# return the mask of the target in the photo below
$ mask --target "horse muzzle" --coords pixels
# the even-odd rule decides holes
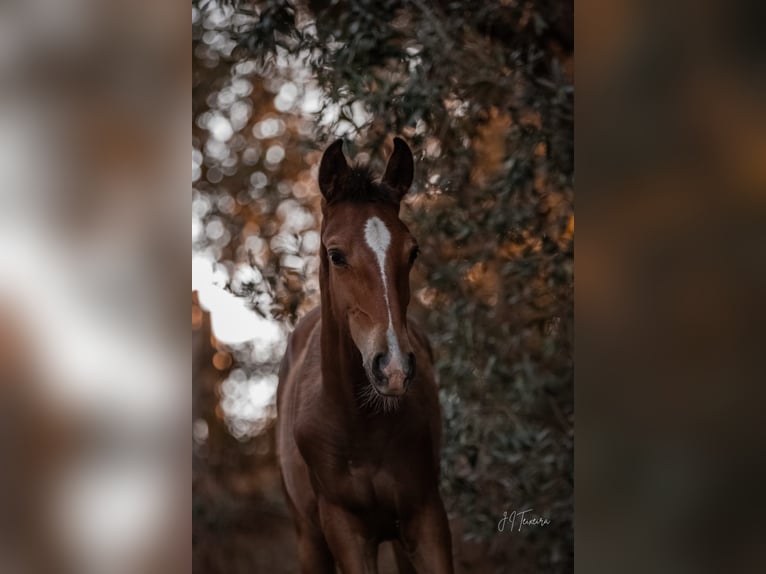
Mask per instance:
[[[415,355],[411,352],[404,356],[392,357],[390,353],[377,353],[372,360],[369,374],[371,381],[379,393],[385,396],[401,396],[406,392],[415,374]]]

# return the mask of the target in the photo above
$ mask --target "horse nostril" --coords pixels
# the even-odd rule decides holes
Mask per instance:
[[[384,378],[382,371],[382,366],[384,361],[385,355],[382,353],[378,353],[373,357],[372,368],[373,373],[379,380]]]
[[[414,353],[408,353],[408,360],[407,367],[405,375],[407,380],[411,380],[415,373],[416,361]]]

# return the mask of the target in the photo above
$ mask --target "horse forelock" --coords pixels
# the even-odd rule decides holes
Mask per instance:
[[[329,201],[328,206],[343,202],[356,203],[385,203],[397,206],[398,203],[386,185],[375,181],[370,168],[365,165],[358,165],[349,169],[342,181],[338,182],[337,188]]]

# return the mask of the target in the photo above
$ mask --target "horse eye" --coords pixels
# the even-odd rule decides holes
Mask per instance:
[[[333,264],[337,266],[345,266],[347,263],[345,256],[343,253],[337,250],[329,250],[329,256]]]
[[[414,246],[416,247],[413,247],[410,253],[409,262],[411,266],[415,261],[419,254],[420,250],[418,246]]]

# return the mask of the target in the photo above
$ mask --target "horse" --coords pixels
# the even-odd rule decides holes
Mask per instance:
[[[409,275],[418,254],[418,244],[398,215],[401,201],[413,182],[414,162],[410,147],[398,136],[381,181],[375,181],[368,166],[348,166],[340,139],[326,149],[319,164],[318,182],[322,197],[322,215],[319,277],[321,302],[298,322],[291,335],[280,367],[277,395],[277,449],[284,487],[297,529],[300,565],[302,573],[334,573],[336,564],[344,574],[376,573],[379,543],[392,541],[397,568],[401,573],[453,573],[450,528],[438,487],[440,455],[441,415],[433,364],[433,352],[422,329],[406,316],[410,297]]]

